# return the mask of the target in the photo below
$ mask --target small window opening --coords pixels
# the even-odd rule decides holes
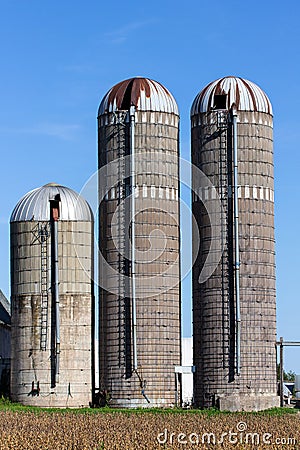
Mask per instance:
[[[215,94],[214,97],[214,109],[227,109],[226,106],[227,95],[225,94]]]
[[[50,199],[50,216],[51,220],[57,221],[58,220],[60,215],[59,204],[61,200],[60,198],[60,194],[56,194],[58,195],[55,195],[54,200]]]

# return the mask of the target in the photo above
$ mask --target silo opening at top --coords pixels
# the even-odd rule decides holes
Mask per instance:
[[[127,87],[126,91],[125,91],[120,110],[129,110],[130,106],[132,106],[132,102],[133,103],[131,98],[132,96],[132,90],[135,79],[132,79]]]
[[[214,105],[213,109],[220,110],[228,109],[226,108],[227,98],[227,94],[215,94],[214,97]]]

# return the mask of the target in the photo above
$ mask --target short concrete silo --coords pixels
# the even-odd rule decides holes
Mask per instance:
[[[98,120],[100,224],[100,235],[99,246],[103,260],[100,266],[100,378],[101,395],[107,395],[112,406],[129,407],[166,406],[174,404],[180,394],[176,387],[174,370],[176,365],[180,365],[180,271],[179,248],[179,202],[178,161],[179,155],[178,134],[179,116],[177,104],[168,90],[159,83],[145,78],[133,78],[119,83],[106,94],[99,107]]]
[[[192,143],[192,163],[202,170],[216,188],[224,213],[210,220],[200,198],[203,193],[194,178],[193,209],[201,236],[201,245],[193,271],[193,313],[194,363],[196,367],[194,378],[194,395],[196,405],[202,407],[218,406],[222,409],[237,410],[256,410],[268,408],[278,404],[276,393],[276,359],[275,352],[276,330],[274,209],[273,146],[273,121],[271,104],[265,93],[255,83],[236,77],[225,77],[209,84],[196,96],[191,109]],[[220,244],[224,249],[221,259],[216,262],[216,271],[205,281],[199,284],[199,277],[211,247],[212,227],[219,227]],[[213,191],[206,190],[206,196],[212,195]]]
[[[92,320],[94,304],[93,293],[93,244],[93,216],[89,206],[85,200],[72,190],[63,186],[51,183],[28,193],[18,203],[11,214],[11,281],[12,329],[11,396],[13,400],[23,404],[47,407],[73,407],[88,406],[92,398],[92,335],[93,331]]]

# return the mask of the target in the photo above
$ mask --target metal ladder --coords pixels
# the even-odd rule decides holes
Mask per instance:
[[[126,274],[126,264],[124,254],[126,244],[125,233],[126,233],[125,226],[125,210],[124,201],[126,192],[125,181],[125,161],[120,159],[118,167],[118,184],[116,188],[118,215],[118,267],[117,269],[120,277],[118,281],[119,291],[119,311],[118,315],[119,329],[119,367],[126,367],[126,337],[125,326],[126,318],[125,295],[126,289],[125,280],[121,281],[121,277]],[[118,127],[117,137],[118,141],[117,143],[118,149],[118,158],[124,158],[126,155],[126,112],[120,112],[115,114]]]
[[[49,231],[49,224],[42,223],[39,227],[39,231],[41,250],[41,322],[40,345],[40,349],[45,351],[47,347],[47,341],[48,319],[48,239],[50,234]]]
[[[228,140],[227,136],[228,132],[228,111],[217,111],[217,126],[219,134],[219,178],[218,182],[219,186],[219,195],[223,211],[223,214],[220,221],[221,225],[222,239],[223,239],[222,246],[223,250],[221,262],[222,315],[223,345],[223,369],[228,368],[229,364],[227,356],[229,353],[230,329],[230,288],[229,284],[230,270],[229,245],[228,239],[229,211],[229,203],[230,199],[228,171],[229,166],[228,159]]]

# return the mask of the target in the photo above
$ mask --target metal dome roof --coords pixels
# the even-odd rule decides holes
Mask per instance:
[[[11,216],[10,222],[30,221],[50,221],[50,211],[49,200],[52,200],[58,193],[60,196],[60,220],[67,221],[93,221],[93,215],[89,206],[85,199],[71,189],[54,183],[50,183],[29,192],[16,204]]]
[[[232,104],[235,103],[238,111],[250,111],[261,112],[273,115],[271,103],[266,94],[253,82],[238,77],[228,76],[209,83],[195,98],[191,108],[191,116],[209,111],[215,109],[215,95],[227,95],[226,102],[226,109],[231,108]]]
[[[146,78],[137,77],[125,80],[117,84],[109,90],[102,100],[98,112],[98,116],[119,110],[128,110],[133,105],[140,111],[149,111],[179,114],[177,103],[171,93],[160,83]]]

